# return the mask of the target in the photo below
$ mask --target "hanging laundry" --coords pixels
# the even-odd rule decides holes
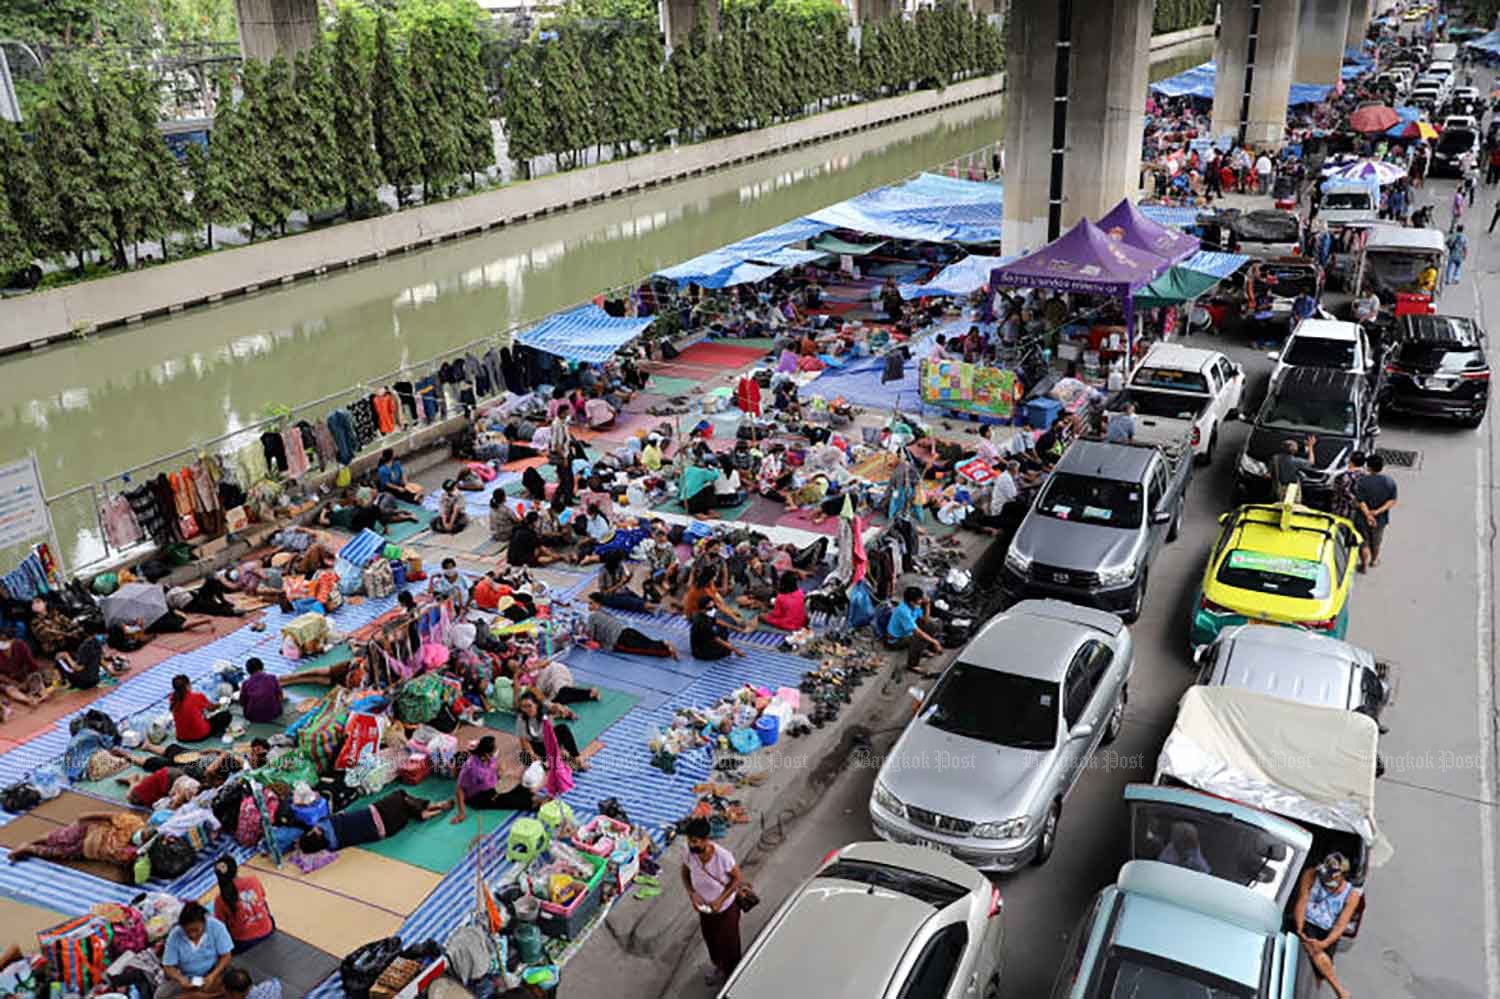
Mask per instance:
[[[349,411],[352,418],[356,436],[361,449],[367,446],[378,437],[378,429],[372,397],[366,397],[354,401],[349,407]]]
[[[397,426],[397,402],[395,396],[385,389],[372,396],[372,404],[380,433],[385,434],[393,433]]]
[[[302,439],[300,430],[296,427],[290,427],[282,432],[284,447],[287,453],[288,467],[288,474],[294,479],[300,480],[308,471],[310,467],[306,447]]]
[[[42,561],[34,551],[22,559],[17,568],[0,577],[0,583],[9,597],[15,600],[29,600],[38,595],[49,591],[48,575]]]
[[[319,459],[320,469],[326,469],[338,462],[338,453],[335,439],[327,423],[311,427],[311,432]]]
[[[279,432],[268,431],[259,436],[266,463],[268,469],[284,473],[287,468],[287,457],[284,442]]]
[[[122,551],[139,543],[145,535],[132,510],[129,501],[124,494],[118,493],[105,499],[100,505],[99,516],[108,543],[115,551]]]
[[[163,544],[169,539],[170,529],[170,520],[167,513],[162,509],[157,500],[157,495],[150,485],[146,484],[129,491],[125,495],[137,522],[143,532],[158,544]]]
[[[327,426],[335,442],[338,462],[343,465],[349,465],[358,453],[360,448],[352,417],[346,409],[336,409],[327,418]]]
[[[416,422],[419,418],[418,404],[413,383],[409,381],[397,381],[392,386],[402,406],[406,411],[409,421]]]

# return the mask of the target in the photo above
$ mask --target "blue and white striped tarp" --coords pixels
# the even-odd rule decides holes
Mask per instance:
[[[949,265],[924,284],[904,284],[900,286],[901,297],[906,300],[936,296],[964,297],[987,284],[992,270],[1014,260],[1016,256],[997,257],[978,255],[969,255]]]
[[[1203,250],[1199,250],[1181,262],[1178,266],[1222,279],[1231,276],[1250,259],[1245,255]]]
[[[349,540],[338,553],[339,557],[359,568],[363,569],[375,556],[383,550],[386,540],[383,536],[368,528]]]
[[[1194,207],[1152,204],[1139,204],[1139,211],[1147,218],[1160,224],[1181,228],[1187,228],[1196,224],[1198,216],[1198,209]]]
[[[599,363],[609,360],[619,348],[635,339],[654,321],[654,317],[634,318],[618,318],[610,316],[600,307],[591,303],[563,312],[554,314],[519,334],[516,339],[521,344],[573,361]]]

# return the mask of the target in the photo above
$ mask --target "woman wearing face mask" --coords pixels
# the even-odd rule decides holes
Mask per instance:
[[[705,982],[711,986],[721,985],[734,970],[741,958],[740,911],[736,902],[743,878],[735,858],[728,850],[710,841],[711,826],[706,818],[694,818],[686,826],[687,857],[682,869],[682,877],[700,921],[700,929],[713,966],[705,975]]]
[[[1350,864],[1341,853],[1330,853],[1317,868],[1310,868],[1302,874],[1293,913],[1294,927],[1304,950],[1318,975],[1329,983],[1338,999],[1349,999],[1349,993],[1340,983],[1334,972],[1332,957],[1347,926],[1358,908],[1361,894],[1348,879]]]
[[[234,944],[233,951],[237,954],[243,953],[269,937],[276,929],[275,921],[269,909],[264,888],[253,874],[239,872],[236,860],[226,854],[215,863],[215,872],[219,893],[214,902],[213,915],[225,925]]]

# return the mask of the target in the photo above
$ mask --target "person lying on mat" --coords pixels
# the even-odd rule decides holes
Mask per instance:
[[[451,822],[456,825],[467,819],[466,807],[481,810],[531,811],[542,803],[545,797],[519,783],[502,792],[497,789],[499,781],[499,762],[497,756],[497,743],[494,736],[487,735],[480,738],[473,747],[459,774],[453,804],[456,810]]]
[[[130,811],[101,811],[82,814],[74,822],[54,829],[45,836],[13,849],[10,853],[11,863],[19,862],[31,857],[57,861],[84,860],[113,864],[128,870],[133,867],[138,851],[136,837],[146,826],[146,817]]]
[[[256,984],[247,970],[237,967],[231,967],[225,971],[222,978],[225,999],[282,999],[283,989],[279,979],[268,979]]]
[[[306,855],[326,850],[334,851],[378,841],[395,836],[412,821],[426,821],[454,807],[452,802],[434,802],[410,794],[403,790],[394,790],[372,804],[354,806],[321,819],[298,839],[298,848]]]
[[[207,999],[226,995],[222,979],[233,953],[233,943],[223,922],[209,915],[199,902],[188,902],[180,913],[177,926],[168,934],[162,957],[162,964],[165,980],[156,990],[154,999]]]
[[[603,650],[623,654],[676,659],[680,656],[672,643],[651,638],[626,624],[603,608],[591,597],[591,612],[586,623],[587,633]],[[571,673],[561,687],[552,690],[544,679],[555,665],[565,671],[568,667],[556,660],[537,675],[536,685],[546,697],[559,704],[566,704],[585,698],[571,697]],[[598,700],[598,691],[594,689],[588,699]]]

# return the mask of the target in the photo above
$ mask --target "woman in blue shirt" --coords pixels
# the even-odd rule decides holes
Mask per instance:
[[[183,907],[176,926],[167,937],[162,960],[166,980],[156,991],[156,999],[205,999],[224,995],[223,975],[233,954],[233,943],[225,923],[208,915],[203,906],[196,902],[189,902]]]
[[[402,500],[415,503],[421,502],[422,490],[419,485],[407,482],[401,463],[395,458],[393,449],[386,448],[382,453],[376,471],[377,483],[380,490]]]

